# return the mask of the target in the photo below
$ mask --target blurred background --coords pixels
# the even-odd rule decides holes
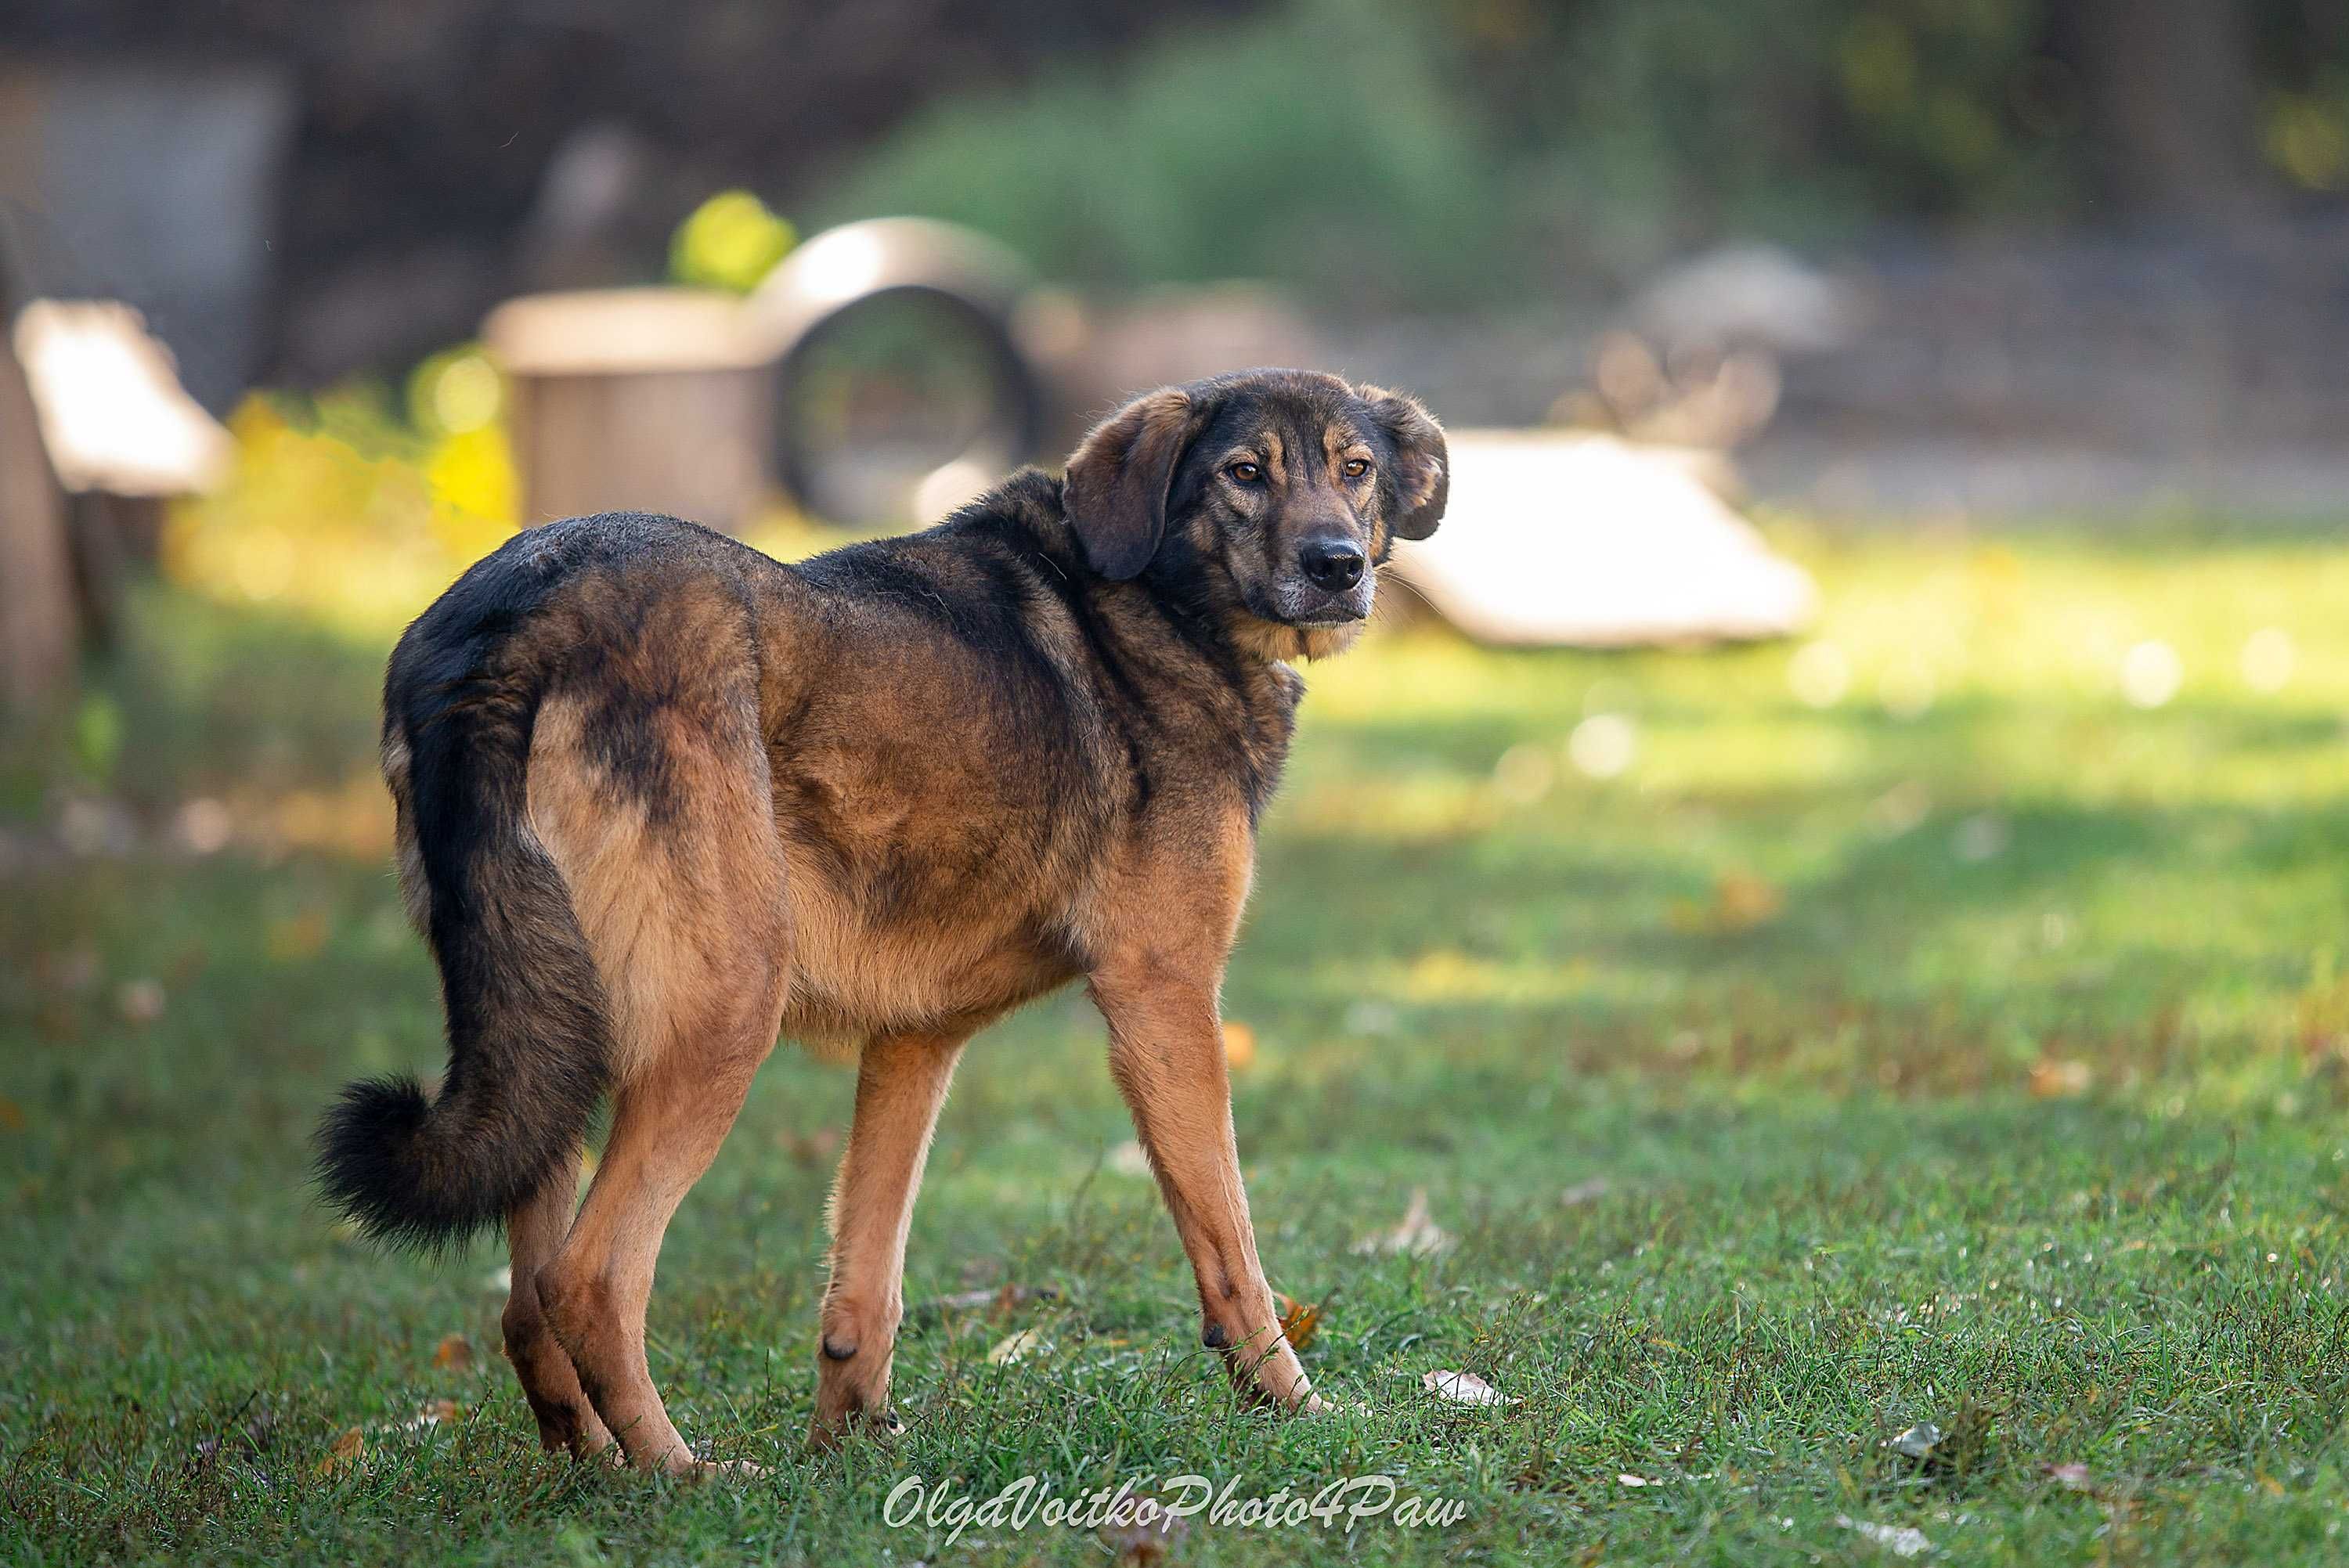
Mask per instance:
[[[1419,394],[1453,429],[1456,487],[1446,529],[1401,560],[1380,618],[1399,634],[1357,682],[1410,681],[1460,724],[1459,789],[1519,803],[1639,783],[1659,731],[1638,709],[1656,683],[1697,682],[1686,725],[1746,782],[1824,742],[1756,731],[1747,762],[1721,738],[1755,668],[1799,726],[1842,714],[1841,761],[1816,760],[1859,821],[1930,821],[1940,799],[2012,794],[2018,773],[1932,786],[2003,747],[1968,727],[1967,692],[1991,681],[1988,719],[2033,729],[2075,698],[2130,728],[2217,681],[2225,704],[2330,699],[2325,657],[2349,471],[2349,13],[2319,0],[1183,0],[1164,9],[887,0],[851,7],[456,0],[308,6],[31,0],[0,29],[0,648],[8,710],[0,778],[0,870],[64,888],[108,858],[332,850],[368,864],[388,827],[367,754],[371,672],[397,629],[468,563],[532,521],[625,506],[679,511],[787,556],[936,518],[1023,459],[1050,461],[1123,396],[1159,383],[1262,363],[1323,366]],[[1659,919],[1694,900],[1736,926],[1776,919],[1783,891],[1744,848],[1659,881]],[[40,961],[71,977],[105,967],[71,941]],[[1527,680],[1556,713],[1490,705]],[[1453,689],[1423,681],[1474,645]],[[2269,588],[2202,592],[2238,567]],[[1991,816],[1961,851],[2008,846]],[[1418,777],[1378,752],[1364,780]]]
[[[346,1539],[360,1466],[305,1487],[300,1537],[264,1471],[329,1470],[364,1421],[461,1395],[519,1465],[530,1420],[444,1348],[499,1334],[480,1264],[389,1265],[308,1205],[304,1140],[336,1085],[442,1059],[433,971],[398,912],[375,744],[381,665],[402,624],[519,525],[610,507],[678,511],[787,557],[933,521],[1023,459],[1056,463],[1091,418],[1156,383],[1263,363],[1318,366],[1416,393],[1452,431],[1452,513],[1382,579],[1378,626],[1355,654],[1319,665],[1226,997],[1237,1119],[1276,1282],[1334,1306],[1315,1373],[1392,1404],[1436,1356],[1524,1391],[1479,1518],[1533,1518],[1568,1433],[1600,1480],[1702,1465],[1772,1552],[1797,1513],[1840,1540],[1862,1431],[1979,1397],[2029,1461],[2004,1473],[2017,1561],[2106,1550],[2037,1491],[2044,1462],[2112,1470],[2252,1523],[2336,1443],[2349,1031],[2349,10],[2335,0],[11,0],[0,19],[0,1423],[21,1503],[95,1558]],[[909,1298],[1050,1283],[1064,1343],[1195,1348],[1187,1293],[1080,995],[1009,1019],[963,1068],[921,1213]],[[849,1098],[844,1074],[781,1052],[674,1239],[656,1318],[693,1434],[799,1429],[828,1180]],[[1676,1422],[1709,1409],[1817,1466],[1760,1501]],[[485,1489],[468,1518],[546,1558],[574,1494]],[[1231,1441],[1208,1368],[1154,1450],[1192,1455]],[[957,1337],[916,1339],[900,1379],[939,1413]],[[1054,1367],[1122,1410],[1142,1348]],[[1745,1358],[1754,1323],[1834,1347],[1759,1377]],[[1001,1446],[995,1404],[963,1451],[945,1424],[934,1474]],[[1125,1428],[1075,1442],[1042,1402],[1036,1443],[1126,1451]],[[786,1465],[813,1517],[872,1521]],[[2193,1394],[2133,1368],[2174,1346]]]
[[[0,361],[0,634],[9,711],[0,867],[26,872],[143,849],[380,843],[386,813],[363,757],[364,697],[297,723],[303,683],[222,676],[316,638],[365,664],[460,568],[530,521],[618,506],[678,511],[787,555],[936,518],[1023,459],[1050,460],[1127,393],[1255,363],[1320,365],[1414,391],[1454,429],[1457,486],[1449,526],[1402,561],[1381,618],[1496,648],[1776,648],[1799,702],[1920,717],[1966,681],[1984,628],[1847,587],[1855,559],[1893,550],[1920,593],[1947,588],[1931,558],[1989,538],[2060,537],[2083,593],[2100,593],[2159,542],[2261,534],[2320,547],[2349,500],[2349,13],[2319,0],[1184,0],[1159,9],[888,0],[852,7],[460,0],[310,6],[30,0],[0,29],[0,276],[10,327]],[[2141,710],[2162,707],[2199,676],[2170,635],[2077,607],[2053,615],[2085,680]],[[1605,677],[1562,751],[1495,746],[1504,791],[1624,773],[1636,754],[1622,682]],[[2253,696],[2308,677],[2305,643],[2271,610],[2209,635]],[[2044,582],[2007,544],[1967,559],[1996,581]],[[1874,651],[1832,633],[1838,616],[1869,618]]]
[[[1466,0],[1412,6],[1378,0],[1187,0],[1148,13],[1067,3],[548,6],[519,0],[182,8],[129,0],[30,1],[0,30],[0,275],[49,465],[71,503],[70,559],[17,564],[16,594],[54,599],[70,572],[78,606],[11,611],[16,688],[50,686],[72,624],[104,636],[118,581],[145,559],[261,600],[362,594],[401,605],[518,522],[609,506],[657,506],[737,529],[794,513],[867,525],[926,521],[1024,458],[1052,458],[1123,393],[1236,365],[1311,362],[1410,388],[1454,427],[1602,430],[1737,460],[1697,465],[1717,492],[1828,514],[2127,513],[2216,502],[2273,518],[2336,509],[2349,406],[2349,15],[2321,0]],[[357,526],[401,562],[348,583],[326,541]],[[956,227],[883,226],[808,244],[847,223],[910,216]],[[10,425],[11,467],[36,466],[22,417]]]

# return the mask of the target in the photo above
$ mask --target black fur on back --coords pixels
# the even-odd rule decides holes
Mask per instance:
[[[534,719],[548,673],[512,651],[513,634],[581,557],[603,553],[626,535],[626,519],[579,519],[522,534],[475,567],[406,631],[389,664],[385,690],[385,728],[409,747],[410,805],[430,901],[429,937],[442,975],[450,1064],[436,1098],[405,1073],[351,1084],[326,1116],[316,1136],[316,1178],[326,1200],[380,1242],[429,1250],[455,1245],[502,1218],[576,1152],[607,1080],[611,1032],[601,984],[560,873],[526,822],[526,771]]]

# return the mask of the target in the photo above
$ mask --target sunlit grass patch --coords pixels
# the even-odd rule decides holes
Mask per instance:
[[[1791,645],[1606,655],[1487,653],[1421,627],[1318,666],[1224,1001],[1249,1039],[1233,1057],[1234,1113],[1273,1283],[1320,1312],[1308,1367],[1360,1414],[1285,1424],[1235,1409],[1196,1336],[1193,1286],[1106,1071],[1099,1021],[1076,994],[1041,1002],[978,1043],[947,1109],[915,1234],[896,1391],[906,1438],[805,1460],[825,1198],[851,1088],[839,1068],[780,1052],[669,1240],[651,1324],[653,1367],[690,1438],[773,1469],[749,1487],[680,1490],[546,1459],[502,1365],[491,1251],[435,1264],[378,1256],[326,1221],[302,1186],[304,1140],[332,1088],[356,1074],[437,1069],[440,1025],[432,969],[398,908],[370,769],[380,664],[398,624],[462,563],[391,458],[351,457],[301,457],[373,509],[302,536],[315,554],[257,603],[232,570],[240,530],[294,526],[290,500],[210,518],[220,557],[134,602],[129,645],[90,681],[100,711],[67,751],[26,759],[9,827],[45,844],[0,903],[0,1557],[14,1560],[1107,1562],[1095,1536],[886,1529],[885,1497],[915,1471],[984,1492],[1037,1472],[1067,1489],[1188,1470],[1267,1490],[1378,1471],[1470,1504],[1441,1535],[1190,1532],[1173,1562],[1876,1561],[1913,1530],[1937,1562],[2332,1562],[2349,1521],[2349,603],[2337,548],[2304,535],[1832,537],[1779,525],[1824,588],[1821,624]],[[138,831],[88,852],[50,845],[64,807],[119,811]],[[1464,1406],[1428,1390],[1445,1371],[1482,1379],[1503,1402]],[[1423,1197],[1429,1247],[1386,1247]],[[770,536],[795,554],[827,536],[782,521]],[[1942,1429],[1921,1460],[1897,1445],[1922,1422]]]

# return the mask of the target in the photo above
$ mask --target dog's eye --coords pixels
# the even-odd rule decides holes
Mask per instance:
[[[1367,459],[1350,459],[1344,463],[1342,470],[1346,478],[1352,480],[1359,480],[1370,472],[1371,465]]]
[[[1239,461],[1229,465],[1226,471],[1235,481],[1245,485],[1257,483],[1262,478],[1262,469],[1257,464],[1251,461]]]

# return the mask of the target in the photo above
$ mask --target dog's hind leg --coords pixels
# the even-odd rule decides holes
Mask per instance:
[[[665,1409],[646,1365],[645,1315],[664,1231],[681,1201],[715,1157],[778,1033],[789,971],[784,869],[754,696],[742,665],[693,665],[694,639],[719,644],[729,628],[720,605],[695,622],[692,602],[663,604],[682,627],[651,630],[603,667],[601,679],[633,701],[552,698],[539,714],[531,766],[531,818],[564,875],[612,1014],[613,1121],[594,1183],[557,1253],[537,1274],[541,1305],[595,1411],[634,1466],[683,1472],[699,1469]]]
[[[832,1197],[830,1276],[823,1307],[818,1393],[809,1445],[828,1449],[854,1424],[886,1422],[894,1339],[903,1315],[903,1270],[910,1220],[934,1129],[967,1033],[884,1037],[868,1042],[861,1056],[852,1130]]]
[[[548,1449],[567,1448],[581,1458],[592,1457],[608,1449],[614,1439],[587,1398],[573,1364],[554,1335],[540,1295],[539,1274],[557,1254],[574,1217],[580,1161],[574,1156],[562,1161],[535,1194],[510,1212],[507,1222],[512,1269],[509,1298],[502,1321],[505,1354],[515,1370],[537,1421],[543,1444]]]
[[[700,1049],[676,1052],[616,1097],[612,1131],[589,1195],[555,1264],[540,1276],[553,1323],[595,1408],[636,1467],[685,1474],[702,1470],[667,1414],[650,1376],[645,1348],[646,1313],[661,1240],[676,1208],[715,1156],[740,1109],[757,1067],[773,1043],[777,1008],[761,1004],[730,1030],[709,1034]]]

